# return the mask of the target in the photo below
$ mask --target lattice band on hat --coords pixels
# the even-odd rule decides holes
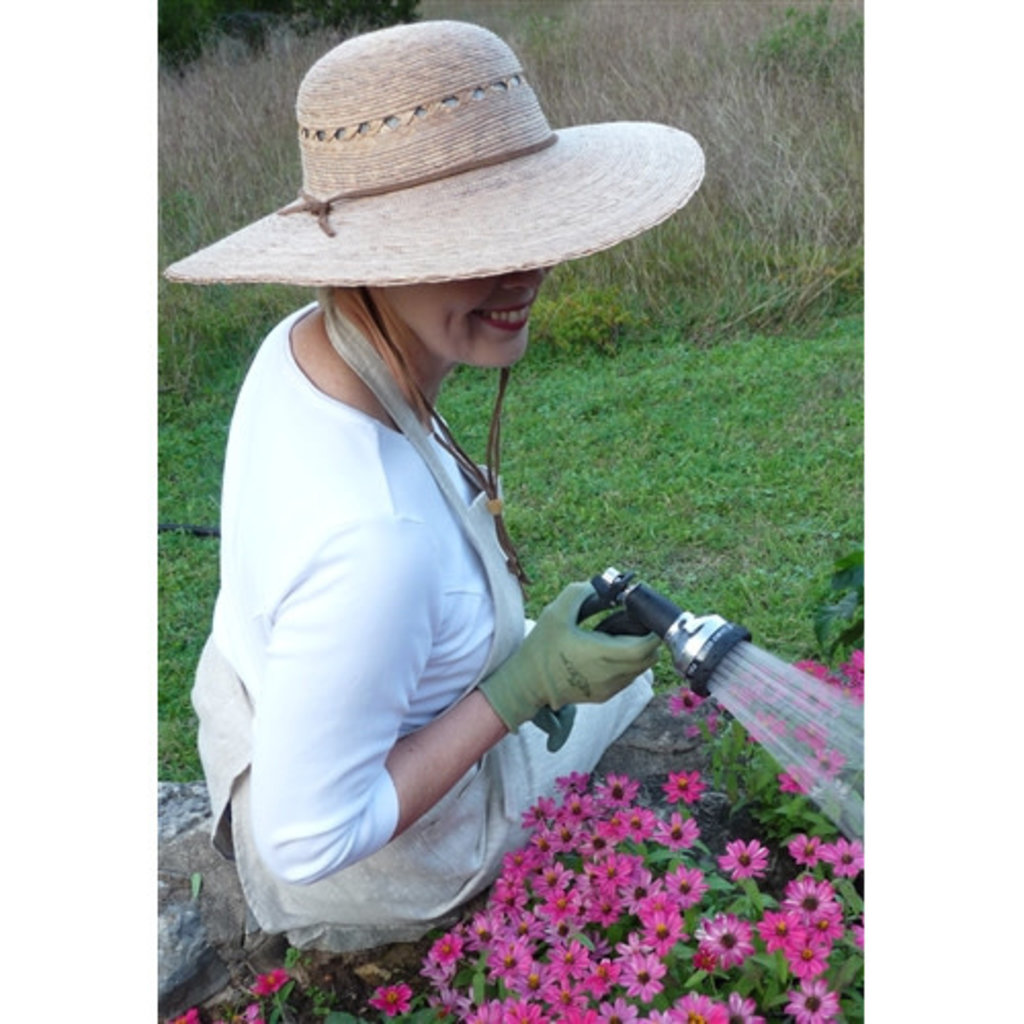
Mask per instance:
[[[527,84],[525,76],[521,71],[485,84],[473,86],[428,102],[419,104],[411,110],[365,121],[349,126],[334,128],[318,128],[310,126],[300,126],[300,139],[326,143],[357,140],[374,136],[383,132],[397,130],[413,124],[432,114],[455,109],[465,100],[481,101],[491,92],[505,93],[514,88]]]

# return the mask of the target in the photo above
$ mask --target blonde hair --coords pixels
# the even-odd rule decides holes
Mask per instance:
[[[483,469],[467,455],[416,381],[406,353],[416,336],[380,293],[375,298],[366,287],[332,287],[318,289],[317,298],[322,307],[329,302],[366,337],[385,363],[417,417],[431,428],[435,437],[453,456],[465,476],[488,497],[488,506],[494,516],[497,536],[511,571],[523,585],[529,582],[503,520],[501,499],[498,494],[501,412],[509,375],[509,367],[501,367],[497,395],[492,412],[487,445],[486,463]]]

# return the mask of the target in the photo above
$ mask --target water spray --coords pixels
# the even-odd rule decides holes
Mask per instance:
[[[608,633],[655,633],[662,637],[670,652],[675,672],[701,697],[711,697],[733,715],[778,764],[850,839],[863,839],[863,718],[861,702],[849,693],[791,665],[753,645],[749,631],[716,615],[695,616],[628,574],[610,568],[591,580],[596,592],[581,608],[581,621],[605,610],[617,609],[596,627]]]

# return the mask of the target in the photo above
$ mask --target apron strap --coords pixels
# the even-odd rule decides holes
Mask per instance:
[[[524,617],[522,594],[518,581],[509,568],[505,554],[498,543],[493,516],[487,506],[487,496],[482,492],[469,507],[441,459],[430,433],[420,421],[406,399],[393,375],[369,340],[326,299],[319,304],[323,310],[326,333],[336,352],[370,389],[425,462],[481,561],[494,604],[497,628],[489,657],[480,678],[494,670],[522,642]]]
[[[354,325],[339,313],[332,302],[321,302],[328,337],[336,352],[371,390],[401,431],[417,450],[431,471],[442,492],[469,536],[486,567],[490,560],[483,539],[478,534],[469,516],[466,504],[442,462],[428,432],[406,400],[397,382],[374,347]]]

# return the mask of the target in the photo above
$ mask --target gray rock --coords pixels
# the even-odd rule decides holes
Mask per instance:
[[[287,944],[282,936],[266,936],[252,923],[234,866],[218,854],[210,843],[211,815],[205,782],[159,785],[158,908],[158,962],[159,1012],[164,1018],[177,1015],[257,971],[278,964]]]
[[[211,814],[209,798],[205,782],[180,783],[166,782],[158,782],[158,838],[160,843],[166,842],[208,820]]]

